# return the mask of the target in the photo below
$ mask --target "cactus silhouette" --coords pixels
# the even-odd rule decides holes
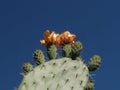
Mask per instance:
[[[45,58],[44,53],[40,50],[39,49],[34,52],[33,55],[34,60],[36,64],[36,66],[34,67],[29,63],[28,62],[23,65],[23,70],[24,76],[22,81],[19,87],[18,86],[18,90],[93,90],[94,88],[95,82],[94,84],[93,80],[90,80],[90,73],[98,69],[101,63],[101,59],[99,55],[95,55],[90,58],[90,61],[87,66],[86,62],[85,64],[84,62],[80,56],[80,54],[83,48],[82,43],[79,41],[75,41],[76,36],[68,31],[66,31],[60,34],[54,33],[56,32],[51,32],[47,30],[44,34],[44,40],[40,40],[41,44],[45,46],[47,51],[47,54],[49,58],[49,60],[45,60]],[[57,57],[58,54],[57,51],[59,45],[61,47],[62,55],[64,57]]]

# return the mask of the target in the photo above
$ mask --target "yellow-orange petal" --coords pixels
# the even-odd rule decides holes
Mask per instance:
[[[50,38],[50,42],[52,43],[56,43],[56,39],[58,35],[59,37],[59,34],[57,34],[54,32],[52,32],[49,38]]]
[[[44,33],[44,37],[48,37],[50,35],[50,31],[48,30],[47,29]]]
[[[76,36],[75,35],[71,35],[68,40],[70,42],[74,41],[74,40]]]
[[[60,45],[60,36],[59,33],[56,37],[56,45]]]
[[[40,40],[40,42],[42,45],[46,45],[46,44],[45,40]]]
[[[67,40],[70,34],[70,32],[68,31],[66,31],[62,33],[62,37],[64,40],[65,42]]]
[[[48,41],[48,37],[50,36],[50,31],[48,30],[44,32],[44,35],[45,41]]]
[[[76,35],[72,34],[68,31],[63,32],[60,36],[60,44],[67,43],[65,42],[70,43],[74,43],[74,39],[76,38]]]
[[[55,32],[52,32],[49,37],[49,42],[52,43],[54,42],[55,36]]]

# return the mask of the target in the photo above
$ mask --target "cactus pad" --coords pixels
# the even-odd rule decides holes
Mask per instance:
[[[28,62],[26,63],[24,63],[23,67],[23,71],[25,75],[26,74],[32,71],[33,71],[33,66]]]
[[[90,62],[88,67],[90,71],[93,71],[99,68],[101,63],[101,57],[98,55],[94,55],[91,59],[90,57]]]
[[[71,57],[74,59],[79,56],[83,48],[82,43],[79,41],[75,42],[72,46],[72,52]]]
[[[35,63],[38,65],[39,65],[45,62],[44,55],[42,51],[40,50],[36,50],[33,55]]]
[[[49,44],[51,45],[47,45],[47,54],[50,60],[51,59],[55,59],[57,56],[57,48],[55,44]]]
[[[17,89],[20,90],[83,90],[83,89],[88,81],[89,77],[89,72],[87,66],[81,61],[83,60],[72,60],[69,58],[62,58],[60,59],[52,60],[43,64],[40,65],[35,68],[34,69],[33,71],[28,74],[29,75],[24,76],[24,78],[19,88]]]

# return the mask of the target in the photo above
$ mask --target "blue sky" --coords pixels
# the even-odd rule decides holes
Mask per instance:
[[[38,40],[43,39],[43,32],[47,29],[55,31],[60,33],[66,30],[68,30],[72,33],[76,34],[77,36],[77,40],[80,40],[83,44],[84,48],[82,54],[81,53],[82,58],[86,60],[86,62],[88,61],[91,56],[95,54],[99,54],[102,58],[102,63],[101,68],[97,71],[95,72],[96,76],[92,78],[94,78],[96,84],[95,86],[95,90],[119,90],[119,86],[120,74],[119,70],[120,66],[120,62],[119,58],[120,54],[120,4],[119,6],[120,1],[118,0],[1,0],[0,3],[0,42],[1,40],[0,47],[0,90],[12,90],[19,85],[23,77],[19,74],[22,72],[22,64],[25,62],[29,62],[33,63],[33,59],[32,54],[36,49],[42,49],[45,53],[45,47],[40,44]]]

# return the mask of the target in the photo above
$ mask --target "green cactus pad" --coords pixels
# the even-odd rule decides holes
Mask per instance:
[[[93,90],[94,86],[94,82],[90,80],[91,81],[88,81],[84,89],[85,90]]]
[[[90,60],[88,67],[89,71],[93,71],[100,67],[101,61],[101,57],[98,55],[94,55]]]
[[[64,44],[62,47],[62,53],[63,57],[71,57],[71,50],[72,52],[71,44]]]
[[[47,45],[47,54],[50,60],[51,59],[55,59],[57,56],[57,48],[55,44],[49,44],[51,45]]]
[[[34,68],[34,70],[29,73],[26,75],[25,75],[21,84],[18,89],[19,90],[83,90],[85,87],[89,79],[89,71],[87,67],[82,61],[83,60],[73,60],[69,58],[60,58],[62,59],[51,60]]]
[[[35,63],[38,65],[39,65],[45,62],[44,55],[42,51],[40,50],[36,50],[33,55]]]
[[[82,43],[79,41],[75,42],[72,46],[72,52],[71,57],[74,59],[79,56],[83,48]]]
[[[33,71],[33,66],[29,63],[24,63],[23,68],[23,72],[24,74],[28,74],[29,72]]]

